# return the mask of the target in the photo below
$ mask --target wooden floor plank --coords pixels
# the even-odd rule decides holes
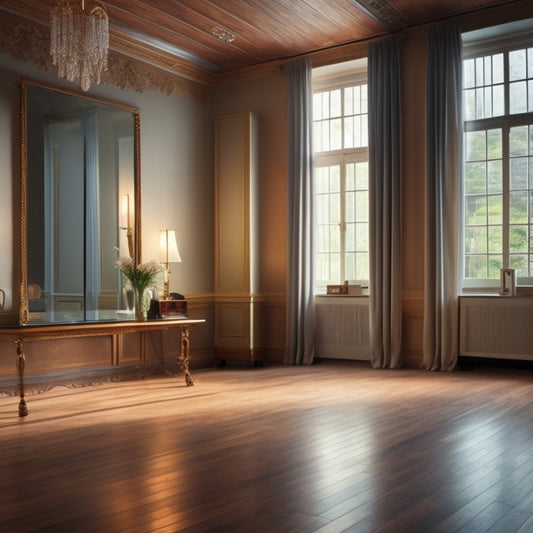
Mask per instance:
[[[0,396],[0,531],[196,532],[358,532],[371,533],[477,531],[508,533],[533,531],[533,371],[525,369],[478,368],[471,372],[433,373],[414,370],[376,371],[364,363],[329,361],[306,367],[269,366],[262,368],[231,367],[194,372],[195,387],[185,387],[181,377],[151,375],[146,379],[66,388],[59,386],[41,394],[27,395],[29,417],[19,419],[16,396]]]

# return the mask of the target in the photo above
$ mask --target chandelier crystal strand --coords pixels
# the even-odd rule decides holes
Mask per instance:
[[[105,9],[96,2],[93,7],[85,9],[85,4],[68,0],[58,2],[51,11],[50,27],[51,25],[50,49],[52,64],[57,66],[59,78],[64,77],[72,82],[79,80],[82,90],[87,91],[92,83],[100,83],[102,69],[106,71],[109,40],[108,18]]]

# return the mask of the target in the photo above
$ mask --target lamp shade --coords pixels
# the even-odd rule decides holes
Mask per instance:
[[[166,264],[171,263],[182,262],[176,242],[175,231],[166,229],[160,231],[160,256],[161,262]]]

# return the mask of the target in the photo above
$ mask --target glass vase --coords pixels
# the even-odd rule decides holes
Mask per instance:
[[[141,289],[135,288],[134,290],[135,304],[134,302],[135,308],[135,319],[141,321],[147,320],[147,307],[145,303],[145,289]]]

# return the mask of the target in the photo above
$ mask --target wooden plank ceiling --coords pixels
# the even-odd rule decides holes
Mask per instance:
[[[280,60],[396,32],[408,27],[446,18],[494,5],[510,3],[514,0],[110,0],[100,2],[106,9],[110,21],[111,47],[123,54],[138,55],[140,50],[144,51],[144,60],[150,56],[154,58],[159,54],[177,59],[182,63],[214,75],[225,73],[275,60]],[[48,24],[50,11],[56,0],[2,0],[0,10],[5,10],[43,24]]]

